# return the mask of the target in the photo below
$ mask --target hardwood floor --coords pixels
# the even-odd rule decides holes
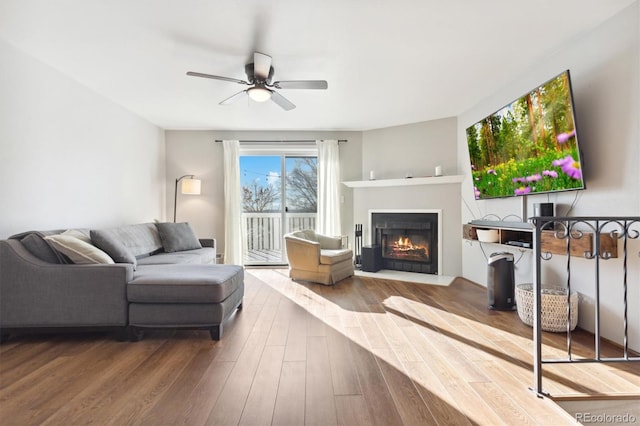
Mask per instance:
[[[161,330],[148,333],[140,343],[118,342],[111,336],[98,333],[81,334],[17,336],[0,346],[0,425],[72,425],[81,424],[202,425],[206,424],[243,425],[357,425],[574,424],[573,418],[548,398],[538,398],[527,388],[532,385],[531,328],[521,323],[514,312],[487,311],[485,289],[458,278],[448,287],[354,277],[332,287],[291,282],[285,270],[247,269],[244,309],[226,322],[222,341],[211,341],[207,331]],[[555,396],[595,394],[640,394],[640,364],[545,365],[544,387]],[[565,350],[565,334],[544,333],[545,355]],[[589,356],[590,334],[577,332],[573,345],[575,356]],[[605,344],[602,352],[615,353],[620,350]]]

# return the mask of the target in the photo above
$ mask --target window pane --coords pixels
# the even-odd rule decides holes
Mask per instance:
[[[281,212],[281,156],[240,156],[240,169],[243,200],[243,212]]]
[[[317,212],[317,157],[286,157],[285,161],[286,175],[286,199],[287,211],[290,213],[313,213]]]

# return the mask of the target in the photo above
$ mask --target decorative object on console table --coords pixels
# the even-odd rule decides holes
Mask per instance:
[[[361,262],[362,260],[361,270],[367,272],[376,272],[382,269],[382,249],[380,245],[375,245],[371,246],[366,246],[362,247],[362,253]]]
[[[477,238],[479,242],[495,243],[499,242],[499,233],[497,229],[476,229]]]
[[[177,199],[178,193],[178,183],[182,181],[181,190],[181,194],[192,195],[201,195],[201,180],[195,179],[195,175],[185,175],[175,180],[174,201],[174,209],[173,222],[176,222]]]
[[[554,203],[534,203],[534,217],[551,217],[555,216],[555,207]],[[555,224],[551,224],[543,229],[549,230],[553,230],[555,228]],[[544,221],[543,224],[550,222],[548,221]]]

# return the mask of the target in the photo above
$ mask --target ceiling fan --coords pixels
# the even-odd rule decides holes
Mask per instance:
[[[247,89],[241,91],[220,102],[220,105],[228,105],[236,101],[241,98],[248,96],[255,101],[260,102],[264,102],[270,99],[286,111],[293,110],[296,106],[282,95],[278,93],[275,89],[318,89],[322,90],[327,89],[328,85],[325,80],[310,80],[272,81],[274,69],[271,65],[272,59],[270,56],[255,51],[253,62],[245,65],[245,71],[248,81],[190,71],[186,73],[189,76],[199,77],[225,81],[251,86]]]

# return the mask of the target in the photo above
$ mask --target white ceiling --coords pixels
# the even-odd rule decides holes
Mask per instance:
[[[0,0],[0,38],[155,124],[168,129],[276,130],[365,130],[459,115],[512,80],[545,55],[572,39],[578,37],[638,0],[271,0]],[[283,90],[279,92],[298,106],[288,113],[271,102],[261,104],[246,100],[225,107],[217,103],[244,88],[238,84],[185,76],[187,70],[246,80],[243,65],[251,60],[253,50],[272,55],[276,80],[325,79],[329,84],[329,90]]]

